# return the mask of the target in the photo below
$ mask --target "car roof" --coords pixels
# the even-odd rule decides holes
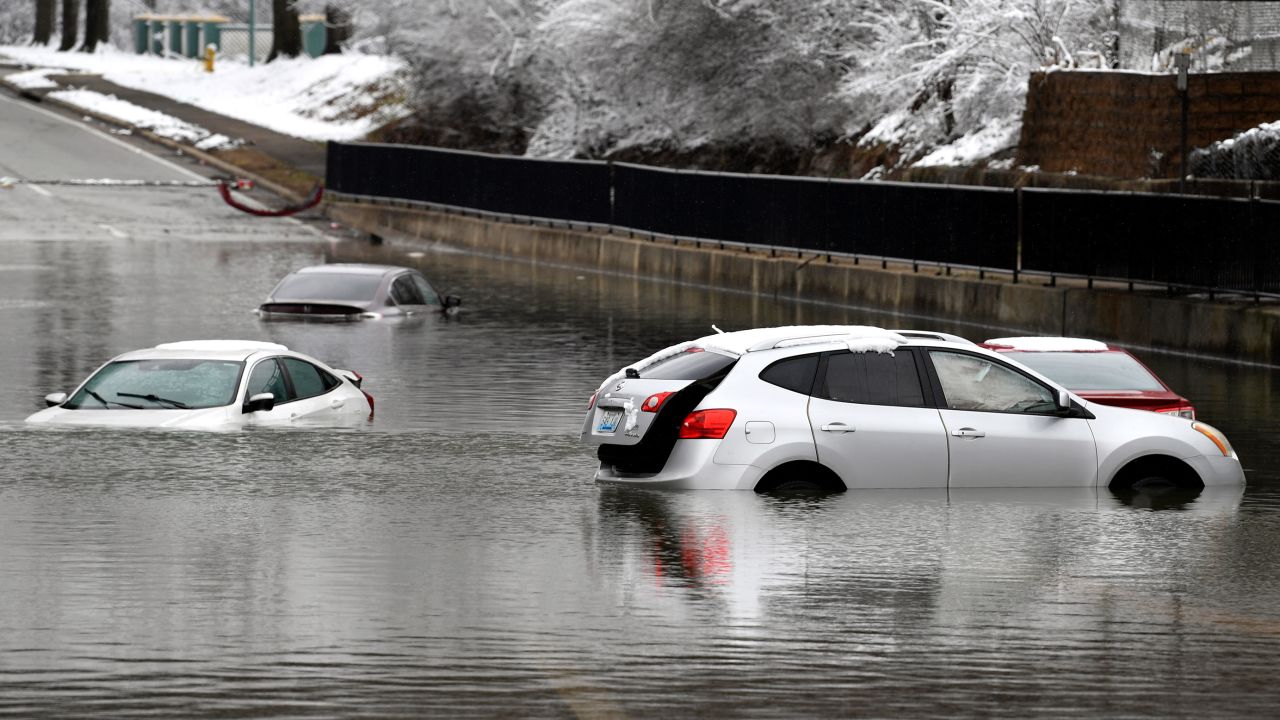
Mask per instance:
[[[1118,351],[1119,349],[1100,341],[1083,338],[1044,336],[989,338],[981,344],[995,351],[1042,352],[1099,352]]]
[[[159,344],[155,347],[127,352],[114,359],[119,360],[160,359],[206,359],[243,360],[258,352],[269,352],[284,353],[291,352],[286,346],[270,342],[239,340],[194,340]]]
[[[304,267],[295,272],[299,274],[309,274],[316,273],[364,275],[377,275],[381,276],[398,272],[411,270],[411,268],[387,265],[356,263],[334,263],[328,264]]]

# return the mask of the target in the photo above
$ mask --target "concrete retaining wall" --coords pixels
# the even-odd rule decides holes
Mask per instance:
[[[432,211],[359,203],[329,202],[328,215],[348,225],[386,234],[400,234],[423,241],[440,242],[476,252],[634,275],[675,282],[871,308],[887,312],[929,316],[1002,327],[1027,333],[1093,337],[1137,348],[1155,348],[1198,353],[1269,364],[1280,364],[1280,310],[1248,303],[1210,302],[1115,290],[1057,287],[995,279],[938,275],[934,269],[918,272],[815,257],[774,257],[759,251],[749,252],[661,240],[635,239],[599,232],[510,223]]]

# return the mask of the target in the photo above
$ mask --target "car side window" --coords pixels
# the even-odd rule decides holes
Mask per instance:
[[[988,359],[972,355],[943,351],[930,351],[929,355],[937,374],[947,405],[950,409],[1040,414],[1051,414],[1057,409],[1052,392],[1046,387],[1028,377]]]
[[[390,291],[392,297],[398,305],[421,305],[426,303],[421,293],[412,281],[408,275],[401,275],[393,281]]]
[[[891,354],[875,352],[851,352],[828,355],[825,373],[816,396],[830,400],[863,404],[920,407],[926,405],[920,377],[913,353],[904,349]]]
[[[808,395],[811,391],[819,360],[817,355],[802,356],[784,359],[771,364],[760,373],[760,379],[771,384],[799,393]]]
[[[424,277],[416,273],[410,275],[413,283],[421,296],[424,300],[423,304],[432,305],[439,305],[439,295],[436,290],[432,287]]]
[[[282,359],[292,383],[297,399],[304,399],[321,395],[327,392],[338,384],[328,373],[305,361],[287,357]],[[326,376],[329,377],[330,382],[326,382]]]
[[[289,400],[287,386],[280,366],[276,358],[269,358],[259,362],[253,369],[249,377],[245,398],[247,400],[257,394],[269,392],[273,395],[277,403],[282,403]]]

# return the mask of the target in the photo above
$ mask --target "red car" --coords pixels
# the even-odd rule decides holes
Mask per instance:
[[[1057,337],[1011,337],[985,340],[981,345],[991,350],[1003,353],[1059,383],[1087,400],[1107,405],[1146,410],[1195,419],[1195,409],[1189,401],[1172,390],[1153,372],[1126,350],[1094,340]]]

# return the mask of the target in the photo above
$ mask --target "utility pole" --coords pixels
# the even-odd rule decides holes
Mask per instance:
[[[249,0],[249,6],[248,25],[249,31],[248,44],[249,66],[253,67],[255,62],[256,46],[255,0]]]
[[[1185,193],[1185,180],[1189,170],[1188,165],[1188,121],[1189,107],[1188,74],[1191,63],[1191,54],[1184,52],[1179,52],[1174,57],[1177,74],[1177,88],[1180,94],[1181,106],[1181,120],[1179,193]]]

